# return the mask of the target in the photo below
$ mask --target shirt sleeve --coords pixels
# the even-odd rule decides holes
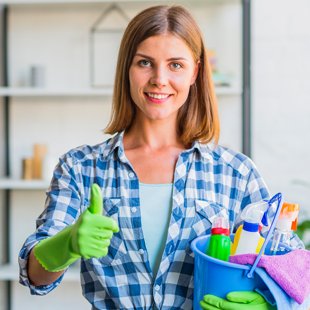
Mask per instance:
[[[54,235],[69,225],[73,224],[79,216],[81,212],[85,209],[84,204],[84,196],[79,166],[72,156],[65,155],[60,160],[54,171],[53,177],[49,188],[46,193],[46,197],[45,208],[42,214],[36,219],[36,231],[27,238],[20,251],[18,260],[20,272],[19,281],[22,285],[29,287],[32,295],[44,295],[48,293],[59,285],[63,277],[63,275],[53,283],[49,285],[39,286],[35,286],[31,284],[28,275],[27,268],[29,255],[33,247],[40,241],[46,238]]]
[[[260,174],[257,169],[254,163],[250,160],[251,166],[251,168],[248,175],[247,184],[245,190],[244,195],[241,202],[241,210],[242,210],[249,204],[260,201],[265,199],[269,199],[270,195],[269,191],[265,182]]]
[[[256,166],[251,159],[247,158],[245,164],[249,167],[249,171],[246,177],[246,185],[243,193],[243,197],[241,197],[240,210],[236,216],[236,219],[234,225],[234,232],[241,225],[243,221],[240,216],[243,209],[248,205],[252,203],[258,202],[265,199],[269,199],[270,195],[268,188],[265,182],[256,167]]]

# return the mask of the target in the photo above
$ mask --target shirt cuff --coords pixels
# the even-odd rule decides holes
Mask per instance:
[[[29,255],[31,250],[38,242],[36,242],[27,247],[28,248],[23,248],[18,259],[19,263],[19,271],[20,269],[19,278],[19,283],[25,286],[29,287],[31,295],[45,295],[47,294],[58,286],[61,282],[65,273],[60,276],[57,280],[50,284],[46,285],[34,286],[36,285],[31,284],[28,274],[28,267],[27,269]]]

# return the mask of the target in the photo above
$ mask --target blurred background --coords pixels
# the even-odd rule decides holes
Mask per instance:
[[[84,144],[96,144],[107,138],[102,132],[109,120],[116,57],[120,39],[129,19],[142,9],[155,4],[170,3],[166,1],[125,0],[121,1],[45,0],[1,0],[0,9],[0,169],[0,310],[23,309],[90,309],[82,296],[78,272],[72,268],[59,288],[44,297],[30,296],[29,290],[18,284],[17,256],[24,240],[35,228],[35,219],[43,209],[46,189],[58,157],[71,148]],[[257,1],[225,0],[193,0],[189,1],[173,1],[187,7],[197,20],[203,32],[211,63],[218,101],[222,128],[220,143],[236,150],[244,152],[252,158],[273,193],[282,192],[286,201],[300,204],[299,234],[309,245],[310,191],[310,144],[309,140],[310,126],[309,78],[310,70],[310,2],[306,0],[261,0]]]

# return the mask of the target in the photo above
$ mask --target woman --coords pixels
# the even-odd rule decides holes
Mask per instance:
[[[199,235],[209,233],[213,219],[220,215],[228,217],[232,230],[239,211],[248,204],[268,197],[268,191],[253,163],[245,156],[217,145],[219,134],[219,121],[213,85],[205,48],[200,30],[191,15],[181,6],[155,6],[141,12],[129,23],[121,43],[115,81],[112,118],[105,132],[116,136],[96,146],[82,146],[70,151],[62,157],[55,171],[47,197],[45,210],[37,222],[37,231],[27,239],[20,253],[21,283],[28,286],[33,294],[46,294],[59,284],[66,268],[80,257],[83,294],[95,309],[191,309],[193,296],[193,254],[190,249],[190,242]]]

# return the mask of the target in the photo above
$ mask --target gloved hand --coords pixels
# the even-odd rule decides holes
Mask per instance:
[[[266,310],[273,309],[273,307],[269,305],[261,295],[253,291],[238,291],[236,292],[231,292],[226,295],[227,300],[213,295],[205,295],[202,301],[200,301],[200,305],[203,310],[214,310],[218,309],[233,310]]]
[[[55,235],[45,239],[38,243],[34,249],[34,255],[39,262],[47,271],[56,272],[64,269],[81,257],[86,259],[104,257],[108,252],[108,247],[110,244],[110,240],[115,232],[119,231],[117,223],[111,218],[102,215],[103,205],[103,201],[100,188],[97,184],[92,184],[91,191],[90,205],[86,211],[81,215],[75,224],[67,227]]]

